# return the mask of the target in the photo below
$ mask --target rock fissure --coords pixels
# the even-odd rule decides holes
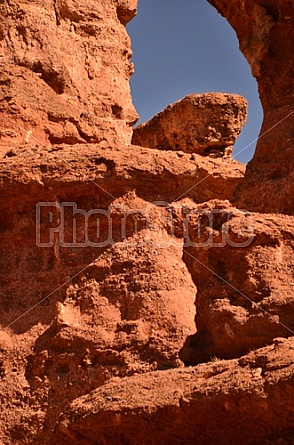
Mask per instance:
[[[58,5],[58,0],[53,0],[54,4],[54,9],[56,20],[56,26],[60,26],[61,23],[59,14]]]

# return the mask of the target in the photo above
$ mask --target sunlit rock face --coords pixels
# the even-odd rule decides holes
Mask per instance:
[[[232,152],[233,146],[243,127],[246,121],[247,115],[247,100],[241,96],[235,94],[213,93],[207,93],[205,94],[192,94],[170,105],[147,122],[138,126],[134,130],[132,141],[133,144],[143,146],[167,150],[180,150],[190,153],[197,153],[203,155],[212,155],[221,157]]]
[[[257,80],[264,113],[264,120],[253,160],[249,163],[244,182],[238,194],[238,205],[251,210],[269,212],[280,212],[290,214],[294,213],[293,159],[294,141],[293,137],[294,117],[293,107],[294,95],[294,87],[293,80],[294,76],[293,57],[294,37],[293,28],[294,16],[293,3],[287,0],[278,1],[274,0],[250,0],[245,2],[241,0],[235,0],[228,2],[224,0],[208,0],[225,17],[236,31],[240,44],[240,48],[247,59]]]
[[[0,2],[0,44],[1,84],[0,90],[1,106],[1,142],[10,148],[37,139],[41,143],[52,145],[64,143],[70,144],[83,143],[106,143],[131,142],[131,126],[138,117],[131,100],[129,82],[133,69],[130,41],[124,25],[136,12],[136,2],[106,1],[101,2],[93,1],[65,0],[28,2],[20,0],[11,5],[7,2]]]
[[[10,445],[185,444],[289,444],[293,442],[293,340],[285,338],[293,335],[293,216],[250,212],[231,205],[237,201],[265,211],[283,210],[293,197],[290,171],[289,119],[260,141],[260,146],[244,180],[245,167],[228,155],[245,119],[246,101],[239,96],[214,93],[191,96],[163,111],[164,133],[157,122],[154,136],[166,138],[160,147],[145,140],[131,146],[131,126],[137,117],[130,98],[129,79],[132,70],[130,44],[124,25],[136,14],[136,0],[107,0],[83,2],[72,0],[1,1],[0,6],[0,240],[0,444]],[[284,1],[266,8],[252,2],[220,2],[216,2],[238,30],[240,41],[258,79],[266,115],[265,126],[287,109],[292,94],[287,81],[293,66],[282,59],[289,56],[291,12]],[[279,164],[277,141],[282,140]],[[270,140],[272,152],[267,152],[265,142]],[[278,55],[276,44],[285,56]]]

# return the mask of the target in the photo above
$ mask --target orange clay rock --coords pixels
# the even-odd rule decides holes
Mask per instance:
[[[161,369],[166,369],[183,366],[178,354],[187,336],[193,332],[195,311],[194,303],[196,290],[186,266],[182,259],[182,251],[167,234],[149,233],[143,230],[137,235],[131,236],[126,243],[117,243],[110,247],[64,288],[64,300],[58,302],[50,325],[36,340],[32,352],[27,359],[25,376],[29,384],[33,399],[39,398],[39,410],[46,410],[47,425],[52,430],[65,405],[78,396],[90,391],[103,384],[112,377],[121,377]],[[46,443],[50,437],[47,432],[39,432],[39,439]],[[15,428],[22,429],[21,422]]]
[[[247,101],[241,96],[234,94],[212,93],[204,94],[192,94],[170,105],[147,122],[136,127],[133,134],[132,143],[136,145],[168,150],[181,150],[185,152],[206,155],[224,156],[224,154],[231,154],[234,144],[246,121],[247,115]]]
[[[117,9],[117,14],[118,18],[123,25],[126,25],[137,13],[137,6],[138,0],[114,0],[114,4],[116,5]]]
[[[292,0],[230,0],[209,0],[228,21],[236,31],[240,44],[240,48],[251,66],[253,74],[258,82],[259,91],[264,113],[264,119],[261,131],[261,137],[258,142],[253,160],[248,164],[245,178],[238,195],[238,206],[254,211],[272,212],[294,214],[294,140],[293,136],[294,120],[294,86],[293,82],[294,74],[293,56],[294,40],[293,26],[294,22],[294,9]]]
[[[0,237],[0,445],[94,444],[193,444],[290,445],[293,440],[293,342],[284,338],[293,334],[293,216],[269,214],[250,214],[232,207],[238,189],[243,193],[244,166],[231,159],[213,158],[202,154],[223,154],[233,144],[245,115],[245,101],[237,96],[228,106],[230,95],[209,95],[216,103],[210,131],[203,123],[203,141],[195,153],[131,146],[131,125],[137,117],[130,99],[128,80],[132,71],[130,45],[124,26],[136,12],[136,0],[35,0],[1,0],[0,5],[0,113]],[[242,44],[251,48],[251,57],[261,59],[267,44],[267,33],[274,29],[256,3],[231,1],[226,6],[247,37]],[[282,82],[290,74],[291,65],[275,54],[292,39],[278,41],[283,34],[278,16],[276,28],[282,35],[272,34],[271,49],[274,67]],[[252,207],[262,198],[266,189],[261,179],[253,176],[255,190]],[[265,65],[253,62],[261,82],[267,71]],[[272,165],[266,153],[265,178]],[[278,210],[285,198],[281,192],[275,204]],[[249,351],[270,344],[267,348],[239,357]],[[283,15],[284,26],[291,14],[289,1],[289,13]],[[282,192],[294,190],[288,181]],[[285,83],[284,102],[290,88]],[[200,364],[184,370],[184,364]],[[278,8],[286,8],[286,1],[281,1]],[[199,363],[213,358],[214,363]]]
[[[2,150],[16,146],[34,143],[36,138],[43,143],[55,144],[97,143],[104,141],[130,143],[132,130],[131,126],[137,119],[137,114],[131,101],[129,79],[133,71],[131,57],[130,40],[123,25],[136,13],[136,1],[111,1],[103,2],[92,0],[86,2],[78,0],[41,0],[34,2],[19,0],[15,2],[0,2],[0,110],[1,114],[0,141]]]
[[[294,261],[293,257],[294,241],[294,217],[251,213],[235,209],[225,202],[212,201],[195,208],[186,207],[186,214],[189,222],[184,245],[184,259],[197,287],[196,306],[196,323],[197,333],[188,339],[181,353],[181,358],[188,365],[204,362],[215,356],[226,359],[239,357],[251,350],[271,343],[274,337],[288,337],[293,335],[294,315]]]
[[[114,379],[98,389],[76,400],[65,410],[55,430],[52,445],[91,445],[102,444],[120,445],[129,444],[168,445],[172,444],[181,445],[226,445],[230,444],[255,445],[291,445],[293,441],[294,353],[294,340],[277,339],[273,345],[251,353],[239,359],[224,361],[217,360],[193,368],[179,369],[148,373],[142,376],[119,379]]]

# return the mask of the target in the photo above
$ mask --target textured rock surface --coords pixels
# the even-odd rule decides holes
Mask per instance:
[[[181,257],[182,250],[172,245],[164,249],[158,249],[157,244],[164,241],[155,232],[150,237],[150,244],[144,242],[146,236],[144,232],[129,238],[128,243],[117,243],[108,249],[71,283],[65,286],[65,299],[57,303],[55,315],[50,326],[37,338],[32,352],[27,359],[25,376],[30,386],[32,399],[41,398],[40,410],[44,411],[44,404],[48,407],[45,411],[47,428],[52,429],[63,407],[75,397],[101,385],[114,376],[125,376],[157,369],[167,369],[182,366],[178,354],[188,333],[193,333],[195,288],[190,275]],[[45,444],[48,439],[48,434],[39,435],[38,441]],[[165,241],[170,242],[167,235]],[[123,204],[128,205],[127,199]]]
[[[257,80],[264,113],[264,120],[261,131],[262,136],[258,142],[254,157],[248,166],[245,180],[240,190],[238,204],[248,210],[294,214],[293,148],[294,144],[293,136],[294,118],[293,104],[294,100],[294,87],[293,83],[294,73],[293,58],[294,36],[293,30],[294,12],[292,1],[286,0],[250,0],[245,2],[241,0],[209,0],[228,20],[236,31],[240,43],[240,47],[248,61]]]
[[[183,258],[183,239],[182,208],[185,202],[170,202],[185,198],[190,203],[216,198],[233,199],[234,190],[243,177],[243,165],[218,159],[210,160],[197,155],[181,154],[137,147],[131,157],[127,146],[104,149],[92,143],[85,154],[81,149],[86,146],[61,146],[49,152],[42,146],[17,148],[14,156],[2,159],[0,180],[1,230],[0,315],[1,331],[1,370],[0,389],[2,404],[0,416],[0,430],[5,444],[44,445],[50,442],[53,429],[59,415],[68,403],[98,387],[114,376],[126,376],[158,369],[183,366],[179,354],[187,338],[195,333],[195,302],[196,289]],[[94,219],[88,224],[87,235],[92,244],[85,243],[85,220],[68,207],[64,219],[64,230],[59,225],[60,212],[59,207],[62,202],[76,202],[77,210],[110,209],[100,217],[98,226]],[[63,247],[62,242],[73,243],[73,223],[76,219],[76,238],[83,246]],[[40,208],[40,217],[36,219],[36,206],[40,201],[50,206]],[[50,244],[41,248],[36,241]],[[54,232],[50,243],[50,230]],[[36,240],[36,230],[41,239]]]
[[[140,125],[134,129],[132,141],[133,144],[142,146],[168,150],[180,150],[190,153],[198,153],[204,155],[213,154],[216,156],[222,156],[225,154],[231,154],[233,146],[246,121],[247,115],[247,101],[242,96],[231,94],[215,93],[197,94],[192,94],[187,96],[183,99],[170,105],[146,123]]]
[[[123,25],[125,25],[136,15],[137,11],[137,6],[138,0],[115,0],[114,3],[116,5],[117,9],[117,14],[118,18]]]
[[[218,361],[183,370],[173,370],[146,374],[143,380],[136,376],[119,380],[113,380],[103,387],[77,400],[66,410],[55,432],[54,445],[63,445],[75,443],[82,445],[89,445],[103,443],[116,445],[128,443],[132,444],[147,443],[152,445],[173,443],[181,445],[188,444],[211,445],[234,443],[245,445],[293,444],[293,395],[294,347],[293,340],[283,342],[277,339],[274,345],[233,361]]]
[[[130,126],[136,115],[130,101],[128,80],[131,71],[129,42],[124,26],[136,12],[136,0],[107,0],[85,3],[70,0],[13,2],[4,0],[0,5],[0,39],[2,64],[0,78],[1,111],[0,166],[0,398],[0,443],[7,445],[92,444],[221,443],[293,445],[293,341],[282,339],[293,334],[293,217],[273,214],[249,214],[232,207],[238,187],[241,192],[245,168],[230,158],[213,158],[194,153],[177,152],[129,145],[131,134]],[[256,3],[251,10],[255,32],[248,44],[257,61],[263,57],[260,43],[272,29]],[[213,358],[214,362],[184,369],[184,364],[204,362]],[[262,82],[263,66],[252,62]],[[274,209],[282,208],[284,197],[281,192]],[[252,349],[270,344],[267,348],[239,357]],[[292,184],[288,183],[284,193],[290,193]],[[244,15],[244,33],[249,22]],[[255,191],[253,208],[259,198]],[[238,13],[232,1],[232,14]],[[216,357],[236,360],[220,361]],[[255,223],[252,235],[252,217]]]
[[[188,339],[181,353],[181,357],[185,363],[189,365],[207,361],[214,357],[229,359],[241,356],[254,349],[271,343],[275,337],[288,337],[293,335],[294,319],[293,315],[294,270],[293,252],[294,246],[294,217],[247,213],[239,211],[222,202],[211,202],[195,210],[188,211],[189,231],[184,252],[184,259],[197,287],[196,310],[196,319],[197,333]]]
[[[32,2],[19,0],[13,3],[6,1],[0,3],[0,73],[1,151],[31,142],[35,143],[34,137],[42,142],[54,144],[66,143],[71,144],[91,142],[131,142],[131,126],[138,118],[131,101],[129,86],[129,78],[133,71],[129,38],[122,23],[126,23],[136,12],[136,1],[97,1],[60,0],[53,1],[43,0]]]

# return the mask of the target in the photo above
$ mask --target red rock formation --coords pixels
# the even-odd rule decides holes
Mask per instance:
[[[294,320],[293,315],[294,263],[293,259],[294,239],[294,222],[292,217],[249,213],[232,208],[229,203],[211,201],[199,208],[186,210],[189,223],[189,230],[184,246],[184,259],[197,287],[196,310],[196,318],[197,334],[188,338],[180,357],[189,365],[208,361],[213,357],[229,359],[242,356],[252,350],[271,343],[275,337],[288,337],[293,335]]]
[[[242,96],[230,94],[218,93],[207,93],[195,95],[197,94],[188,95],[183,99],[170,105],[147,122],[135,128],[133,134],[132,143],[136,145],[167,150],[180,150],[190,153],[197,153],[203,155],[225,156],[224,154],[230,155],[233,150],[233,146],[243,127],[246,121],[247,115],[247,101]]]
[[[293,31],[294,11],[292,2],[288,0],[277,1],[273,0],[233,0],[229,2],[225,0],[209,0],[229,22],[236,31],[240,44],[240,48],[251,66],[253,74],[257,80],[264,113],[264,119],[261,131],[261,136],[258,142],[253,160],[248,165],[245,178],[238,196],[238,205],[249,210],[258,211],[294,214],[293,162],[294,92],[293,80],[294,76],[293,59],[294,35]]]
[[[129,38],[123,25],[136,13],[136,1],[97,2],[93,1],[65,0],[29,2],[20,0],[12,4],[6,0],[0,4],[0,45],[1,83],[0,91],[1,109],[1,142],[2,150],[35,142],[35,138],[45,144],[104,142],[113,143],[131,141],[131,126],[138,117],[130,99],[129,78],[133,71]]]
[[[274,335],[288,336],[292,333],[293,237],[291,216],[253,214],[256,226],[253,237],[246,224],[247,216],[241,212],[241,219],[229,215],[238,211],[231,206],[238,188],[242,191],[244,167],[234,160],[129,145],[131,134],[130,125],[137,118],[129,96],[130,48],[124,26],[136,12],[136,0],[108,0],[84,3],[72,0],[4,1],[0,5],[0,41],[3,60],[0,78],[1,115],[0,162],[0,392],[1,396],[0,443],[7,445],[91,444],[140,443],[225,443],[262,444],[269,443],[290,444],[293,433],[292,341],[273,340]],[[245,242],[245,247],[205,245],[202,250],[194,241],[221,243],[224,234],[235,243]],[[182,360],[189,364],[209,360],[213,354],[236,360],[202,364],[185,370]],[[274,342],[274,346],[237,358],[249,350]],[[257,20],[259,9],[252,8],[253,18]],[[221,210],[212,221],[209,215],[215,210]],[[256,192],[251,206],[256,205],[258,197]],[[282,198],[275,203],[281,208]]]
[[[293,352],[294,345],[293,340],[283,342],[278,338],[274,345],[233,361],[216,361],[193,368],[149,373],[142,379],[136,376],[110,382],[103,387],[73,402],[64,413],[54,435],[53,445],[65,445],[75,443],[82,445],[97,444],[97,438],[103,438],[104,443],[116,445],[142,443],[167,445],[173,443],[179,444],[220,445],[235,443],[246,445],[280,444],[284,445],[293,443],[293,371],[294,367]]]
[[[126,146],[107,149],[92,145],[63,146],[49,152],[41,146],[16,147],[15,156],[4,158],[1,162],[0,226],[1,230],[0,281],[1,327],[1,371],[0,390],[3,402],[0,418],[4,443],[44,445],[50,442],[53,429],[59,415],[71,401],[103,384],[112,377],[130,375],[151,370],[182,366],[178,356],[187,338],[195,332],[195,298],[196,290],[182,257],[182,237],[181,203],[175,203],[172,208],[169,202],[188,196],[197,202],[213,198],[232,199],[234,191],[243,177],[242,165],[217,159],[209,160],[198,155],[181,154],[137,147],[131,157]],[[73,215],[74,207],[65,207],[64,227],[59,227],[60,205],[64,202],[77,204],[76,210],[105,212],[99,218],[99,227],[94,217],[85,231],[85,221],[82,215]],[[82,246],[65,247],[62,243],[73,243],[73,220],[77,220],[77,240]]]

